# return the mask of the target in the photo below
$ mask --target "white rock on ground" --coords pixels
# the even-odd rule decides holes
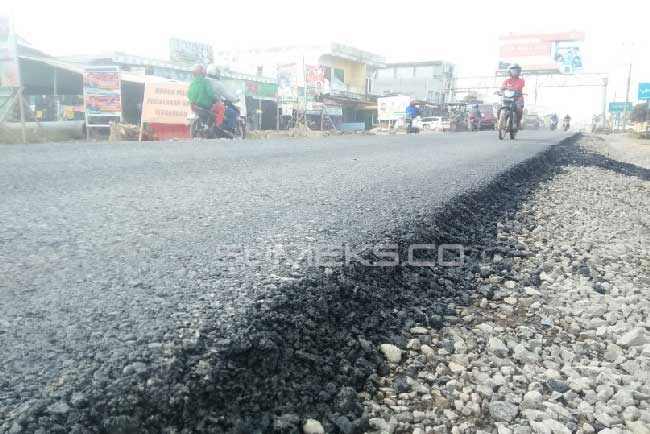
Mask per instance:
[[[312,419],[307,419],[303,425],[303,433],[306,434],[324,434],[325,432],[323,427],[319,421]]]
[[[400,363],[402,356],[402,352],[399,348],[392,344],[382,344],[380,347],[381,352],[383,353],[389,363]]]

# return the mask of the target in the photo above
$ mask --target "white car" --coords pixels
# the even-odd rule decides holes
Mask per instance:
[[[430,117],[426,117],[422,118],[421,124],[423,129],[429,130],[440,131],[447,131],[451,129],[451,125],[448,117],[440,116],[434,116]]]

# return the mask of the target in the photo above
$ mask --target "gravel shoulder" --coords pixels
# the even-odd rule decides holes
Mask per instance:
[[[376,388],[361,394],[370,416],[370,433],[589,434],[650,434],[650,214],[650,171],[608,159],[592,151],[612,148],[599,138],[583,137],[555,176],[540,183],[513,213],[497,222],[497,243],[507,249],[515,244],[528,252],[525,256],[500,253],[484,255],[477,266],[476,289],[468,306],[458,306],[440,329],[418,325],[410,329],[398,363],[391,363],[390,372],[378,378]],[[636,154],[626,151],[624,161],[637,161]]]
[[[583,141],[583,145],[615,160],[636,165],[645,168],[650,169],[650,140],[636,138],[626,134],[614,134],[610,135],[587,135]]]

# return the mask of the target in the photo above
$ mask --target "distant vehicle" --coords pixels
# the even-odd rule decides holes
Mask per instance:
[[[477,131],[481,128],[482,114],[479,107],[479,104],[471,104],[469,111],[467,114],[467,127],[469,131]]]
[[[535,130],[539,129],[541,125],[541,121],[538,115],[536,114],[529,114],[524,116],[522,123],[522,128],[525,129]]]
[[[422,129],[426,130],[443,131],[447,131],[451,129],[451,125],[448,117],[440,116],[433,116],[427,117],[422,118],[421,123]]]
[[[496,125],[496,117],[493,106],[489,104],[482,104],[479,106],[481,113],[481,130],[494,130]]]
[[[478,131],[481,127],[481,121],[478,115],[471,113],[469,114],[468,115],[468,130],[473,131]]]

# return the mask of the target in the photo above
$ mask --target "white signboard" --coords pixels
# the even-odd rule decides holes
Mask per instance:
[[[406,109],[410,102],[411,98],[412,97],[400,95],[401,96],[383,97],[377,99],[378,113],[378,121],[392,121],[406,118]]]

